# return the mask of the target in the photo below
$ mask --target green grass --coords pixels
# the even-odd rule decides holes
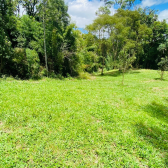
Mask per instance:
[[[121,85],[122,75],[114,71],[108,72],[103,76],[98,75],[92,79],[88,80],[67,79],[63,80],[45,79],[37,81],[24,81],[8,79],[4,80],[0,78],[0,167],[4,168],[9,167],[19,167],[17,168],[27,167],[31,168],[38,167],[111,167],[115,168],[124,167],[148,167],[161,168],[168,167],[168,78],[165,74],[165,81],[158,80],[159,76],[157,71],[147,70],[137,70],[125,75],[124,87]]]

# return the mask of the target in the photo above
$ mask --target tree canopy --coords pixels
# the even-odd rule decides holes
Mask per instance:
[[[117,68],[124,73],[131,67],[140,68],[158,69],[160,65],[159,63],[168,55],[168,26],[166,21],[159,21],[155,11],[148,8],[143,9],[141,8],[133,9],[132,7],[136,0],[105,0],[105,6],[100,7],[96,13],[96,18],[93,23],[87,26],[86,29],[89,33],[84,34],[77,29],[76,25],[70,23],[70,17],[68,14],[68,7],[63,0],[23,0],[19,1],[5,0],[0,0],[0,7],[0,74],[5,74],[15,76],[22,78],[33,78],[48,75],[53,77],[60,76],[75,76],[84,71],[91,73],[100,69],[102,74],[104,73],[104,69],[110,69]],[[119,8],[113,16],[110,12],[110,6],[116,4]],[[20,6],[25,10],[26,14],[20,14]]]

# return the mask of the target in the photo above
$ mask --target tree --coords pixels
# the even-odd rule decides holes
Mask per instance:
[[[18,34],[17,41],[18,43],[16,48],[14,48],[14,56],[13,60],[15,69],[15,74],[13,74],[14,76],[17,75],[21,78],[27,78],[32,76],[31,73],[28,72],[28,65],[26,51],[28,51],[28,49],[32,50],[38,54],[38,58],[40,59],[41,63],[42,66],[43,64],[43,57],[42,57],[44,53],[43,46],[43,31],[42,24],[34,19],[28,15],[24,15],[20,18],[18,18],[17,23],[17,28]]]
[[[168,50],[168,25],[167,25],[165,33],[163,34],[163,38],[162,42],[157,49],[158,49],[159,52],[160,50],[160,56],[162,56],[161,61],[157,64],[158,66],[158,68],[161,72],[161,80],[163,80],[163,76],[165,71],[168,70],[168,56],[167,58]]]
[[[163,52],[159,49],[158,49],[160,44],[163,43],[164,43],[165,39],[166,29],[167,25],[165,21],[160,22],[159,20],[158,22],[158,17],[156,13],[156,10],[152,10],[149,8],[141,9],[143,8],[138,8],[137,11],[139,12],[140,16],[140,22],[142,25],[146,25],[149,31],[150,30],[152,32],[150,36],[144,37],[140,37],[144,39],[143,41],[142,48],[141,52],[136,55],[137,58],[134,64],[134,66],[142,68],[157,69],[158,67],[157,63],[162,59],[160,58],[165,56],[163,56]],[[142,26],[142,30],[144,30],[144,29]]]
[[[111,13],[110,10],[110,5],[106,5],[108,6],[103,6],[99,7],[98,12],[97,10],[95,14],[98,16],[105,14],[109,15]]]
[[[48,76],[48,64],[47,57],[46,44],[46,23],[45,25],[46,21],[46,5],[47,1],[45,0],[43,0],[43,23],[44,37],[44,47],[45,61],[45,65],[47,73],[47,78]]]
[[[162,57],[166,57],[164,56],[168,54],[168,25],[166,25],[165,30],[163,33],[165,34],[162,34],[162,39],[160,40],[162,40],[160,44],[157,49],[160,53],[161,56],[162,54]]]
[[[86,34],[82,34],[82,46],[78,52],[79,53],[81,58],[82,58],[82,67],[84,71],[91,73],[97,71],[99,67],[98,60],[99,59],[97,51],[98,49],[97,37],[94,35],[90,33]]]
[[[43,43],[43,31],[42,24],[39,22],[34,19],[36,18],[33,18],[27,15],[23,15],[22,17],[17,20],[17,23],[18,37],[17,36],[18,47],[22,48],[26,48],[35,49],[38,53],[42,53]]]
[[[128,9],[132,7],[134,4],[136,0],[104,0],[105,4],[108,5],[114,5],[115,4],[120,6],[118,7],[124,9],[128,8]]]
[[[37,8],[38,10],[37,6],[39,5],[40,1],[41,0],[20,0],[19,3],[20,4],[21,4],[26,11],[26,14],[30,16],[35,17],[38,12]]]
[[[134,41],[130,40],[127,40],[126,43],[121,51],[120,50],[119,57],[119,68],[122,72],[123,77],[122,82],[122,86],[124,83],[124,75],[126,71],[126,69],[127,71],[129,67],[132,67],[132,64],[135,60],[136,59],[135,54],[135,45]]]
[[[161,74],[161,80],[163,80],[163,78],[164,72],[168,70],[168,57],[164,57],[166,58],[161,58],[161,60],[158,64],[160,72],[161,70],[160,76]]]
[[[15,40],[16,30],[16,18],[14,14],[14,10],[13,1],[11,0],[1,0],[0,3],[0,39],[0,73],[5,73],[5,71],[8,71],[9,74],[9,68],[6,67],[8,67],[11,60],[12,54],[12,46],[13,48],[16,44]]]
[[[105,60],[107,56],[108,45],[108,41],[106,37],[107,33],[106,30],[107,32],[108,27],[106,23],[110,16],[109,15],[109,9],[104,7],[100,7],[98,11],[97,12],[98,17],[94,20],[92,24],[87,26],[86,29],[91,33],[97,36],[97,52],[96,50],[98,57],[99,55],[99,61],[101,66],[100,66],[102,70],[101,72],[103,76],[104,71],[103,70],[105,66]]]
[[[46,51],[48,58],[48,65],[49,71],[53,71],[57,74],[62,74],[66,75],[66,73],[68,73],[72,75],[74,75],[76,70],[75,70],[74,66],[76,65],[77,55],[75,54],[76,50],[76,39],[75,30],[72,29],[76,28],[74,24],[70,24],[69,16],[67,12],[68,8],[65,4],[63,0],[49,0],[45,3],[45,32],[46,46]],[[44,5],[41,4],[39,5],[40,17],[43,18],[44,10]]]

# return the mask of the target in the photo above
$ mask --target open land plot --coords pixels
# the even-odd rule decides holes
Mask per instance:
[[[37,81],[0,80],[0,167],[74,167],[164,167],[168,167],[168,78],[166,75],[164,81],[160,81],[157,71],[147,70],[138,70],[125,74],[125,82],[124,86],[121,85],[122,77],[120,74],[114,71],[106,72],[104,76],[97,75],[96,78],[89,80],[79,80],[75,79],[69,80],[65,80],[45,79]]]

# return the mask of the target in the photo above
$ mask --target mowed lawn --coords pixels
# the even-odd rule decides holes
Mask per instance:
[[[90,80],[64,79],[66,80],[45,79],[34,81],[26,81],[7,79],[0,79],[0,167],[4,168],[9,167],[27,168],[42,167],[111,167],[115,168],[124,167],[146,167],[163,168],[168,167],[168,74],[165,74],[165,80],[160,82],[158,72],[151,70],[138,70],[125,74],[124,86],[121,86],[122,76],[115,71],[108,72],[103,76],[97,75]]]

